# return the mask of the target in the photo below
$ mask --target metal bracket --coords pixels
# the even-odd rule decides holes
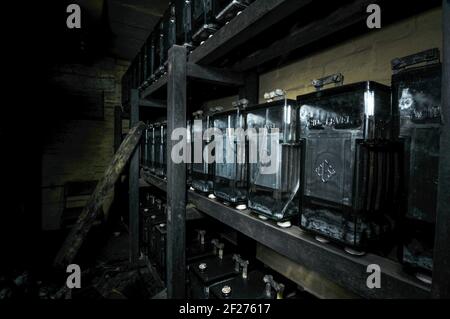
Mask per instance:
[[[269,104],[269,102],[282,100],[286,98],[286,93],[285,91],[280,89],[276,89],[276,90],[264,94],[264,98]]]
[[[213,244],[214,248],[214,254],[218,255],[219,259],[223,259],[224,244],[219,242],[219,240],[218,239],[214,239],[210,242]]]
[[[197,238],[200,242],[201,245],[204,245],[205,243],[205,237],[206,231],[204,230],[196,230],[197,234]]]
[[[339,86],[343,85],[344,77],[341,73],[337,73],[322,78],[316,79],[312,81],[312,85],[317,89],[315,90],[320,90],[326,85],[335,83],[335,86]]]
[[[246,279],[248,276],[248,269],[249,261],[247,260],[242,259],[240,255],[239,254],[235,254],[233,255],[233,259],[235,262],[235,271],[238,272],[240,271],[240,268],[242,268],[242,278]]]
[[[241,99],[237,101],[232,102],[232,106],[235,108],[244,109],[248,106],[249,102],[248,100],[244,98],[245,99]]]
[[[435,48],[427,50],[418,53],[403,57],[392,59],[391,64],[392,70],[396,73],[408,67],[421,63],[432,64],[440,62],[440,52],[438,48]]]
[[[265,290],[266,297],[270,298],[272,297],[271,290],[273,289],[276,291],[277,295],[277,299],[281,299],[283,298],[283,294],[285,287],[284,285],[275,281],[274,280],[272,275],[265,275],[263,279],[263,280],[266,285],[266,292]]]
[[[194,118],[195,119],[201,119],[202,115],[203,115],[203,111],[202,110],[198,110],[198,111],[192,113],[192,114]]]

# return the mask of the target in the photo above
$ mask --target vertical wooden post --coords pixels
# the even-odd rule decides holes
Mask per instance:
[[[185,259],[186,213],[186,163],[177,164],[172,161],[171,154],[171,150],[178,141],[172,141],[171,136],[173,130],[177,128],[186,128],[186,90],[187,72],[186,63],[187,57],[186,48],[181,46],[174,46],[169,50],[168,73],[167,110],[167,210],[167,244],[166,248],[167,258],[167,294],[168,298],[185,298],[185,281],[186,263]]]
[[[129,243],[130,263],[137,263],[139,256],[139,160],[140,144],[139,142],[136,148],[130,159],[129,168]],[[131,106],[130,115],[130,126],[133,126],[139,122],[139,91],[132,88],[130,102]]]
[[[115,106],[114,113],[114,152],[116,152],[119,148],[121,144],[122,134],[122,110],[120,106]]]
[[[441,111],[443,119],[443,126],[441,135],[440,154],[439,180],[438,189],[438,204],[435,231],[435,238],[433,268],[433,273],[432,296],[435,298],[450,298],[450,0],[443,0],[443,14],[442,18],[443,28],[443,38],[442,91],[442,96]]]

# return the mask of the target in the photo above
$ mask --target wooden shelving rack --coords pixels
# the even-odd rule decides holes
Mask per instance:
[[[313,270],[328,279],[364,298],[429,298],[450,297],[450,164],[450,74],[450,0],[427,2],[424,10],[441,4],[443,9],[443,64],[442,105],[445,123],[442,134],[438,211],[436,229],[433,281],[432,287],[426,286],[402,271],[400,264],[386,258],[371,254],[360,257],[353,257],[332,246],[321,244],[295,226],[283,230],[270,222],[260,220],[247,211],[241,212],[186,189],[186,165],[167,161],[167,180],[154,177],[144,177],[146,183],[154,185],[167,193],[168,216],[167,225],[167,298],[185,298],[185,237],[186,205],[188,201],[194,204],[198,210],[226,224],[305,267]],[[168,133],[175,128],[186,126],[186,116],[189,103],[197,103],[208,88],[220,95],[222,91],[216,88],[226,88],[226,94],[233,92],[248,99],[251,104],[258,102],[259,75],[281,61],[286,62],[286,57],[292,52],[308,48],[311,44],[318,45],[329,40],[331,36],[341,36],[348,30],[356,30],[365,24],[367,4],[379,3],[386,12],[389,7],[388,1],[360,0],[351,1],[303,27],[285,26],[290,21],[295,21],[296,13],[308,11],[312,0],[258,0],[222,28],[210,39],[189,54],[183,46],[174,46],[169,50],[168,73],[142,91],[132,90],[130,105],[130,120],[132,125],[139,120],[139,108],[167,106]],[[139,204],[139,162],[137,150],[130,162],[130,257],[133,262],[138,258]],[[382,288],[369,290],[366,285],[368,264],[379,264],[382,272]],[[267,35],[264,47],[255,48],[250,53],[248,44],[261,35]],[[167,150],[171,149],[173,142],[168,138]],[[239,55],[243,50],[247,53],[243,58]],[[283,30],[278,33],[273,30]]]

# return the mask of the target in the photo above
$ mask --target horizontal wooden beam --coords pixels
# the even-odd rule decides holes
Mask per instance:
[[[244,83],[242,75],[238,73],[223,69],[206,66],[202,66],[195,63],[187,63],[187,74],[189,78],[196,79],[229,86],[240,86],[244,85]]]
[[[162,100],[158,100],[149,98],[145,99],[141,99],[140,102],[140,106],[144,107],[161,108],[166,108],[167,106],[167,102]]]
[[[142,90],[140,96],[141,100],[146,99],[148,99],[158,91],[167,87],[167,83],[168,79],[167,75],[168,74],[164,75],[155,82],[153,83],[149,86]]]

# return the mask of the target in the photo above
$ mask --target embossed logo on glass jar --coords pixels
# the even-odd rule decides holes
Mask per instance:
[[[332,176],[336,175],[336,172],[333,166],[333,165],[330,164],[328,160],[324,160],[324,161],[319,164],[319,165],[315,170],[315,171],[320,178],[323,183],[327,183],[332,177]]]

